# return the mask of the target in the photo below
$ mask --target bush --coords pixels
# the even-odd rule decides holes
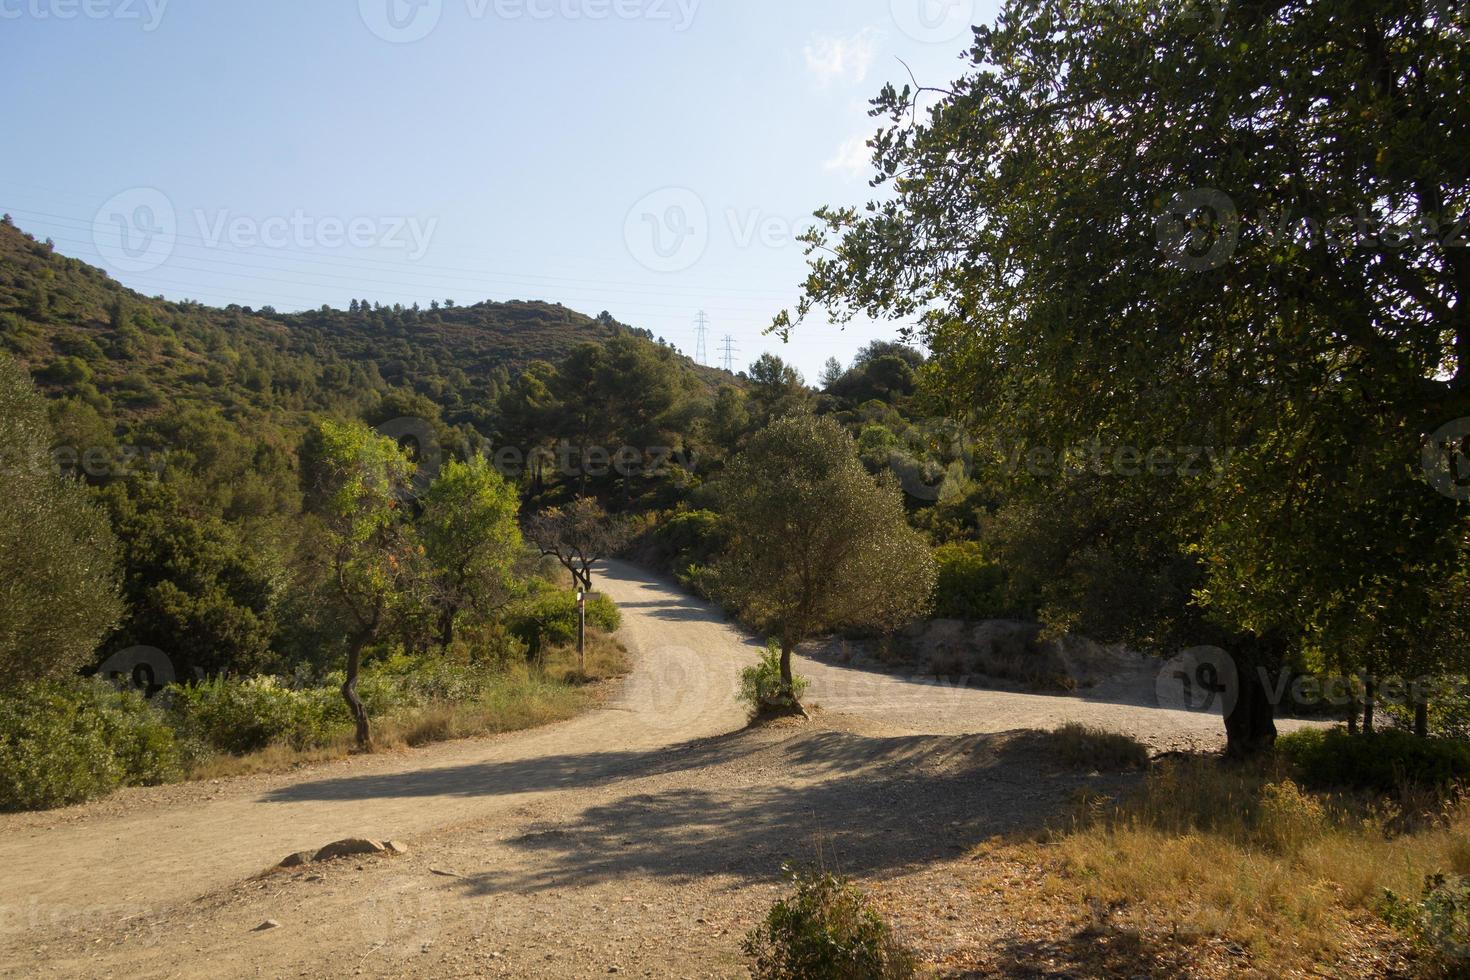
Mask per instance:
[[[1389,793],[1407,785],[1445,789],[1457,783],[1470,781],[1470,744],[1440,738],[1420,738],[1406,732],[1389,731],[1368,735],[1350,735],[1343,730],[1305,729],[1279,738],[1277,749],[1298,771],[1303,782],[1312,787],[1363,789]]]
[[[537,594],[522,604],[511,618],[511,630],[534,650],[538,649],[537,636],[542,643],[563,644],[575,642],[577,634],[577,600],[574,592],[548,589]],[[621,624],[621,615],[615,603],[605,595],[597,594],[587,601],[587,620],[589,629],[598,629],[607,633],[615,632]]]
[[[153,784],[176,778],[180,770],[179,750],[171,729],[138,693],[117,691],[101,681],[78,681],[37,683],[0,696],[0,810],[42,809],[83,802],[128,784]]]
[[[758,663],[742,671],[739,699],[747,704],[757,713],[770,708],[790,707],[782,692],[780,667],[781,653],[779,641],[770,639]],[[793,674],[791,695],[799,703],[809,684],[805,679]]]
[[[177,729],[187,738],[198,741],[219,752],[237,755],[258,751],[278,742],[300,749],[324,744],[332,735],[333,722],[345,723],[345,704],[339,709],[333,709],[342,699],[333,688],[315,688],[308,691],[290,690],[270,676],[242,679],[219,678],[185,686],[170,687],[164,696]]]
[[[756,980],[892,980],[916,976],[915,957],[894,938],[889,927],[869,905],[865,895],[849,881],[826,873],[796,875],[797,894],[774,904],[763,923],[747,935],[741,948],[754,962],[750,971]]]
[[[1405,900],[1390,890],[1385,895],[1383,914],[1388,922],[1413,937],[1447,976],[1470,976],[1470,876],[1447,876],[1442,873],[1427,876],[1420,899],[1413,901]]]
[[[691,564],[708,565],[719,555],[726,542],[718,513],[706,510],[694,510],[676,513],[659,525],[654,534],[659,547],[670,557],[675,568],[681,568]]]
[[[1110,732],[1073,722],[1064,724],[1053,731],[1039,734],[1035,739],[1045,752],[1066,766],[1103,772],[1148,768],[1149,752],[1146,746],[1129,736]]]
[[[1269,849],[1280,854],[1292,854],[1299,850],[1308,842],[1320,838],[1329,827],[1327,814],[1321,802],[1305,793],[1290,779],[1264,785],[1258,806],[1256,832],[1259,840]]]
[[[1007,596],[1007,577],[1002,567],[984,556],[979,545],[972,542],[945,544],[932,552],[939,567],[935,590],[934,615],[938,618],[972,620],[1020,618]]]

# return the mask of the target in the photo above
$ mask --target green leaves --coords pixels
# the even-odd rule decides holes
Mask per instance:
[[[838,423],[827,417],[799,416],[778,420],[754,436],[748,448],[730,466],[717,487],[731,544],[717,571],[722,590],[752,624],[793,644],[825,630],[845,627],[894,628],[926,611],[936,572],[924,538],[907,524],[901,490],[890,480],[879,484],[862,466],[851,439]]]

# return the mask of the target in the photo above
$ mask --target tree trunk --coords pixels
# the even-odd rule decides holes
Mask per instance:
[[[1254,657],[1247,663],[1243,657],[1238,668],[1238,682],[1239,692],[1233,707],[1224,717],[1227,737],[1226,757],[1233,760],[1242,760],[1255,757],[1271,750],[1278,735],[1274,722],[1274,709],[1267,686]]]
[[[578,625],[577,648],[580,672],[585,676],[586,672],[586,656],[585,652],[586,638],[586,590],[579,590],[578,597]]]
[[[1421,738],[1427,738],[1429,733],[1428,730],[1428,706],[1427,702],[1421,698],[1415,705],[1414,726],[1415,735]]]
[[[1371,677],[1365,677],[1363,708],[1363,733],[1371,736],[1375,731],[1376,693],[1376,681]]]
[[[457,610],[452,607],[447,607],[441,614],[439,628],[439,642],[441,649],[447,651],[454,641],[455,635],[455,622]]]
[[[358,679],[361,663],[362,652],[376,631],[369,629],[360,632],[353,637],[348,654],[345,680],[341,691],[355,722],[356,730],[356,743],[359,749],[365,750],[371,747],[369,720],[365,707],[357,692]]]

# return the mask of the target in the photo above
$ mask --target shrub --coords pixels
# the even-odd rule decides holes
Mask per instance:
[[[1298,785],[1289,779],[1263,786],[1259,803],[1256,832],[1259,840],[1269,849],[1281,854],[1295,853],[1307,842],[1320,838],[1328,828],[1328,817],[1322,805],[1316,798],[1302,793]]]
[[[1412,901],[1403,899],[1390,890],[1386,891],[1382,912],[1388,922],[1413,937],[1446,976],[1470,976],[1470,876],[1448,876],[1437,873],[1427,876],[1420,899]]]
[[[706,510],[693,510],[674,514],[661,524],[653,534],[661,550],[671,558],[673,567],[681,568],[691,564],[707,565],[717,557],[723,548],[726,539],[717,513]]]
[[[1387,731],[1370,735],[1350,735],[1341,729],[1305,729],[1279,738],[1277,749],[1298,771],[1303,782],[1314,787],[1365,789],[1380,792],[1391,792],[1406,785],[1445,789],[1459,782],[1470,781],[1470,744],[1440,738],[1420,738],[1402,731]]]
[[[0,696],[0,810],[42,809],[82,802],[128,784],[153,784],[176,778],[180,770],[179,749],[173,734],[159,715],[138,693],[117,691],[101,681],[75,681],[32,684]]]
[[[896,940],[887,924],[870,906],[865,895],[850,882],[827,873],[796,875],[796,895],[776,902],[763,923],[747,935],[741,948],[754,962],[750,970],[756,980],[892,980],[916,976],[915,957]]]
[[[779,641],[770,639],[757,664],[742,670],[739,699],[747,704],[757,713],[767,708],[785,706],[787,702],[782,695],[780,667],[781,653]],[[806,679],[793,674],[792,693],[796,701],[800,701],[808,685]]]
[[[1103,772],[1147,768],[1149,761],[1148,748],[1130,736],[1109,732],[1074,722],[1065,724],[1053,731],[1041,734],[1037,739],[1045,752],[1069,767]]]
[[[975,620],[1009,618],[1019,618],[1007,595],[1007,578],[1002,567],[984,556],[979,545],[972,542],[945,544],[935,549],[933,554],[938,566],[934,614],[937,618]]]
[[[538,647],[534,640],[538,635],[542,642],[555,645],[575,642],[577,634],[577,600],[574,592],[548,589],[535,595],[520,606],[511,619],[511,630],[534,650]],[[607,633],[615,632],[621,624],[621,615],[616,605],[607,596],[598,594],[591,597],[587,604],[587,620],[589,629],[598,629]]]
[[[90,707],[100,713],[106,738],[119,765],[125,785],[158,785],[181,778],[184,750],[166,716],[137,691],[116,689],[101,683],[92,683],[84,687],[92,699]]]
[[[324,744],[332,735],[331,729],[338,714],[345,720],[345,706],[339,713],[333,707],[342,698],[328,687],[296,692],[283,686],[273,677],[256,677],[243,679],[214,679],[185,686],[170,687],[164,696],[176,726],[186,738],[197,740],[217,751],[239,755],[259,750],[279,741],[299,749]],[[363,683],[364,690],[371,690],[371,684]]]

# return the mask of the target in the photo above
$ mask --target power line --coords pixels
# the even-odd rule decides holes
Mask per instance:
[[[727,334],[723,339],[723,359],[724,369],[729,373],[733,374],[734,356],[739,349],[734,343],[734,336]]]
[[[706,339],[708,332],[708,318],[705,311],[701,310],[697,316],[695,329],[696,337],[696,347],[695,360],[697,364],[706,365],[708,360]]]

